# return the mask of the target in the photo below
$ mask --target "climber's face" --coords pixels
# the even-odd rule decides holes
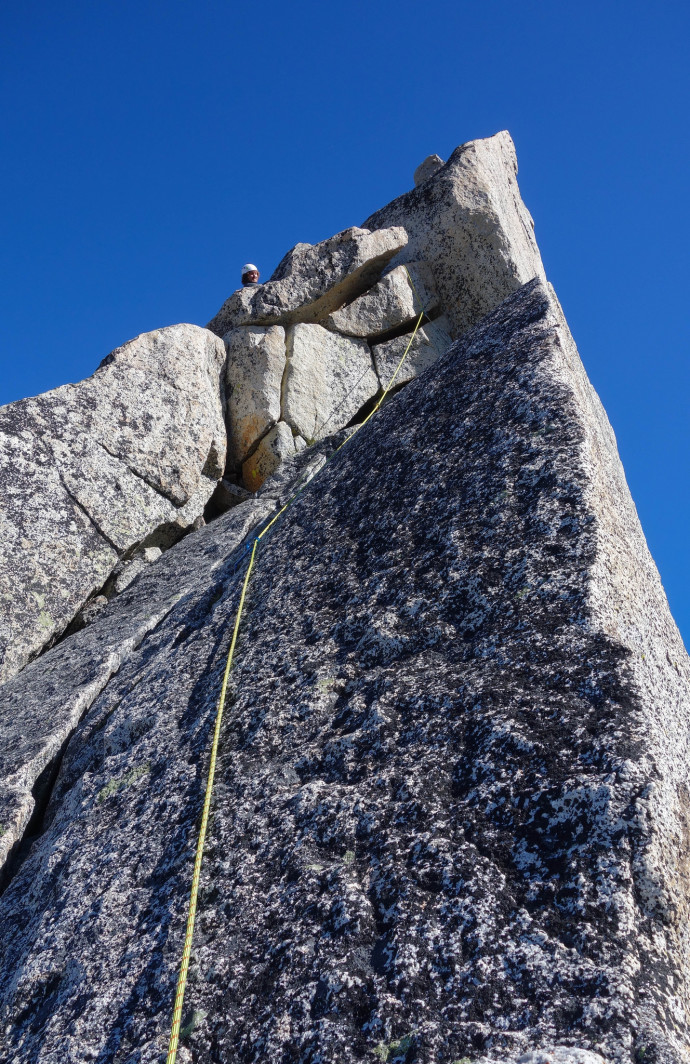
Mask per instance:
[[[251,271],[244,275],[242,279],[243,284],[254,283],[258,282],[259,276],[259,271]]]

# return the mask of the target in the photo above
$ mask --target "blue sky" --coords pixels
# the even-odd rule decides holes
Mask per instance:
[[[0,17],[1,230],[0,404],[89,375],[108,351],[140,332],[179,321],[206,322],[237,283],[238,266],[250,259],[267,275],[295,241],[317,241],[361,220],[411,185],[413,169],[431,151],[446,157],[460,143],[508,128],[517,144],[522,195],[533,215],[546,269],[561,299],[586,367],[610,414],[641,521],[687,645],[690,634],[690,569],[686,533],[689,515],[689,370],[688,61],[690,10],[685,2],[498,0],[427,4],[391,0],[238,4],[229,0],[61,0],[5,0]]]

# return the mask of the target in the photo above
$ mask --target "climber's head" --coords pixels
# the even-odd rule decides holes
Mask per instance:
[[[259,271],[255,265],[250,263],[243,265],[241,277],[242,283],[245,286],[257,284],[259,280]]]

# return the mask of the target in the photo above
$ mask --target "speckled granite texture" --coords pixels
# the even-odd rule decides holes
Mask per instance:
[[[180,1059],[204,1064],[351,1064],[362,1061],[450,1064],[461,1059],[569,1064],[688,1061],[688,662],[630,501],[608,422],[589,385],[554,297],[536,280],[509,298],[386,406],[306,488],[262,547],[248,600],[223,732]],[[214,560],[132,652],[87,710],[65,753],[44,821],[1,899],[0,1062],[139,1064],[163,1060],[179,958],[210,729],[241,580],[242,547],[222,519],[202,532]]]
[[[145,546],[174,543],[202,512],[225,465],[226,436],[223,418],[221,376],[225,360],[224,345],[211,333],[194,325],[181,324],[142,334],[109,354],[90,378],[0,408],[0,684],[12,677],[62,633],[85,602],[103,586],[120,559],[142,542]]]

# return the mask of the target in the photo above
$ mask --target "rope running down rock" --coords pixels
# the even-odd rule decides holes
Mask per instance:
[[[183,1006],[191,954],[203,854],[209,819],[221,727],[229,679],[249,582],[254,565],[258,546],[307,485],[307,480],[282,507],[253,541],[249,562],[242,587],[218,701],[204,800],[197,843],[188,910],[186,930],[174,1003],[170,1038],[166,1064],[175,1064],[179,1043]],[[406,347],[387,386],[371,411],[346,440],[334,451],[321,468],[320,472],[373,416],[383,403],[404,363],[425,314],[422,308]],[[418,298],[415,286],[406,267],[410,282]]]

